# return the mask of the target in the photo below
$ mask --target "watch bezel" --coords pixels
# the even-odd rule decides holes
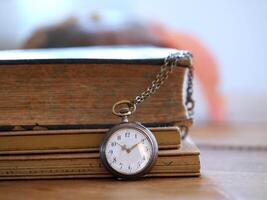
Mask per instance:
[[[130,179],[135,179],[140,178],[144,176],[151,170],[155,163],[157,159],[158,155],[158,145],[155,137],[151,131],[139,123],[137,122],[123,122],[123,123],[116,125],[109,130],[104,138],[102,143],[100,147],[100,157],[102,162],[104,166],[111,174],[117,178]],[[112,135],[113,133],[122,128],[130,128],[135,129],[143,133],[147,138],[151,144],[152,152],[151,151],[151,156],[146,166],[140,171],[136,173],[132,174],[127,174],[121,173],[116,170],[111,166],[107,160],[106,153],[105,154],[106,146],[108,140]]]

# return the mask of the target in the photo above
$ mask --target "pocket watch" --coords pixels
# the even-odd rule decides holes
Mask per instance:
[[[166,58],[164,64],[161,66],[160,71],[147,89],[132,100],[125,100],[119,101],[113,105],[112,111],[114,115],[121,117],[122,121],[109,130],[103,140],[100,147],[100,158],[105,168],[115,177],[125,179],[135,179],[143,177],[151,170],[157,159],[158,155],[158,145],[154,135],[150,130],[138,122],[129,122],[128,117],[132,115],[136,110],[137,105],[141,103],[157,91],[167,78],[172,71],[173,67],[179,63],[179,59],[184,57],[185,52],[180,52],[170,55]],[[193,79],[192,69],[190,66],[188,76],[188,82],[186,103],[188,114],[192,113],[194,102],[192,98],[192,77]]]
[[[131,114],[132,111],[128,111],[124,113],[120,109],[120,113],[116,113],[115,108],[112,110],[118,115],[122,116],[122,122],[109,130],[106,135],[100,148],[100,156],[103,163],[107,170],[117,178],[131,179],[135,179],[143,176],[147,174],[150,170],[156,161],[158,154],[158,145],[156,140],[153,134],[149,129],[142,125],[138,122],[128,122],[127,116]],[[119,101],[116,105],[129,104],[131,103],[127,100]]]

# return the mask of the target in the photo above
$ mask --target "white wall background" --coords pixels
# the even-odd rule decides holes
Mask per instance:
[[[133,1],[127,0],[122,1],[110,0],[103,1],[65,0],[38,0],[2,0],[0,3],[0,48],[4,49],[11,48],[17,48],[23,40],[37,26],[56,22],[61,20],[70,15],[77,16],[84,16],[92,11],[99,10],[117,10],[131,16],[144,17],[148,19],[158,20],[178,30],[187,31],[193,33],[198,36],[207,44],[217,57],[220,64],[220,70],[222,79],[221,90],[228,98],[229,114],[229,121],[267,121],[267,107],[264,102],[267,102],[267,66],[265,62],[267,55],[267,1],[263,0],[237,0],[233,1],[219,0],[203,0],[199,1],[191,0],[171,0],[167,1],[159,0],[137,0]],[[198,105],[197,117],[201,119],[205,118],[205,105],[202,100]],[[197,92],[197,98],[201,98],[200,92]]]

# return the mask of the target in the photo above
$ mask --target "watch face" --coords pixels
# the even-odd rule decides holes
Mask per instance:
[[[152,133],[147,129],[141,125],[133,123],[124,123],[117,126],[111,129],[104,141],[101,147],[101,157],[107,169],[112,173],[121,177],[136,177],[147,173],[154,163],[157,156],[157,149],[158,147],[155,139]]]

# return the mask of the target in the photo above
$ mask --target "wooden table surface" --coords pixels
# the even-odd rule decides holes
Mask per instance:
[[[159,200],[170,199],[213,199],[217,200],[224,199],[251,199],[255,200],[262,199],[267,199],[267,138],[267,125],[252,125],[219,125],[221,126],[208,125],[195,127],[192,131],[191,136],[200,148],[201,152],[202,176],[195,178],[153,178],[130,182],[122,181],[118,181],[111,179],[53,180],[13,181],[0,181],[0,199],[6,200],[15,199],[25,199],[29,200],[36,199],[40,200],[65,199],[77,200],[82,199],[133,199],[137,200],[148,199]]]

